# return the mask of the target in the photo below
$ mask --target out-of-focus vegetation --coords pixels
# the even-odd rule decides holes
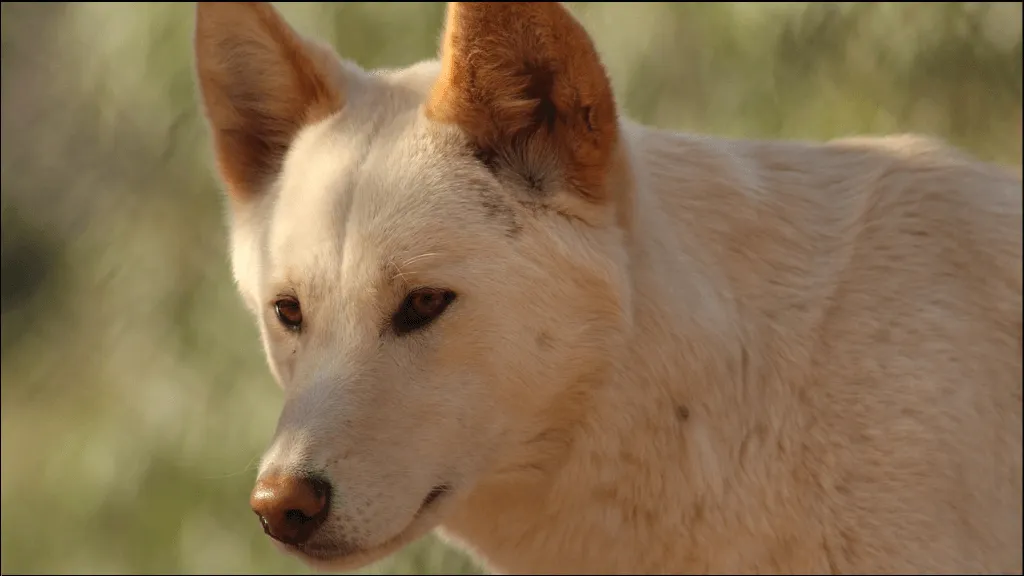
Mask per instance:
[[[256,331],[232,286],[225,242],[222,203],[198,109],[191,60],[192,3],[2,3],[2,482],[2,572],[307,572],[300,564],[274,550],[246,505],[258,457],[271,436],[282,399],[264,363]],[[747,137],[826,138],[859,133],[910,131],[940,135],[986,159],[1019,165],[1022,78],[1021,3],[583,3],[572,5],[596,38],[624,109],[636,119],[665,127]],[[332,41],[341,54],[366,67],[406,65],[434,55],[444,5],[428,3],[280,3],[279,8],[299,30]],[[477,571],[464,557],[429,538],[368,571],[387,573],[450,573]]]

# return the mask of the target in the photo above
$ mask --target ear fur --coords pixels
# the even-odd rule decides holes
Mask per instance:
[[[299,130],[339,111],[345,102],[340,66],[333,51],[312,43],[296,33],[268,2],[198,2],[197,6],[194,44],[195,62],[205,116],[210,127],[220,174],[233,200],[246,200],[260,193],[270,179],[279,172],[284,156]]]
[[[468,134],[486,162],[501,161],[524,173],[537,168],[530,165],[554,159],[564,186],[592,202],[602,202],[609,196],[608,181],[619,136],[617,113],[611,85],[586,29],[558,2],[450,2],[448,8],[441,50],[442,71],[430,95],[426,109],[428,117],[440,122],[455,124]]]

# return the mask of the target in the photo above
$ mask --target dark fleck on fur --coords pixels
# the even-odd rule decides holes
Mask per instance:
[[[680,404],[676,408],[676,415],[679,420],[684,422],[688,420],[690,416],[690,411],[688,407]]]

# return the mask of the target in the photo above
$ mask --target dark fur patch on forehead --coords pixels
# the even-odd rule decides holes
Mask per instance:
[[[488,217],[496,219],[502,222],[506,229],[506,235],[511,238],[517,236],[522,230],[522,226],[519,222],[513,209],[498,195],[490,191],[485,191],[482,195],[482,204]]]
[[[548,183],[545,174],[545,159],[521,157],[522,150],[527,150],[525,146],[513,148],[511,152],[473,146],[473,156],[479,162],[499,181],[513,181],[529,193],[529,200],[533,201],[547,195],[549,191]]]
[[[506,235],[510,238],[515,238],[522,230],[522,226],[514,209],[511,204],[511,199],[507,197],[500,188],[495,186],[493,182],[489,182],[482,180],[471,183],[471,187],[479,194],[481,205],[487,218],[494,220],[504,227]]]
[[[494,186],[494,182],[481,183],[479,188],[483,201],[483,205],[489,217],[501,219],[507,228],[509,237],[515,237],[523,229],[519,218],[524,209],[529,213],[550,209],[548,201],[553,192],[553,178],[557,178],[559,174],[551,157],[523,158],[520,153],[479,148],[470,144],[470,152],[475,160],[487,169],[499,186]],[[512,150],[525,150],[525,148],[513,148]]]

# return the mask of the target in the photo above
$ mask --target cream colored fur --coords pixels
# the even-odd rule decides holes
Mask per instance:
[[[303,557],[317,566],[351,570],[392,553],[435,527],[497,573],[1022,573],[1022,194],[1020,177],[930,140],[907,136],[815,143],[731,140],[666,132],[622,119],[608,175],[609,202],[583,202],[558,183],[558,157],[525,157],[551,195],[536,203],[523,179],[489,169],[468,153],[463,128],[431,119],[423,109],[440,66],[428,61],[405,70],[370,73],[340,62],[345,108],[303,127],[290,146],[279,174],[264,191],[231,201],[232,257],[240,291],[259,322],[270,365],[285,391],[284,413],[260,471],[324,470],[336,492],[330,519]],[[459,294],[452,306],[426,330],[400,339],[381,329],[410,286],[445,287]],[[269,303],[284,290],[298,292],[307,326],[299,338],[278,326]],[[443,482],[453,489],[437,506],[415,516],[426,493]]]

